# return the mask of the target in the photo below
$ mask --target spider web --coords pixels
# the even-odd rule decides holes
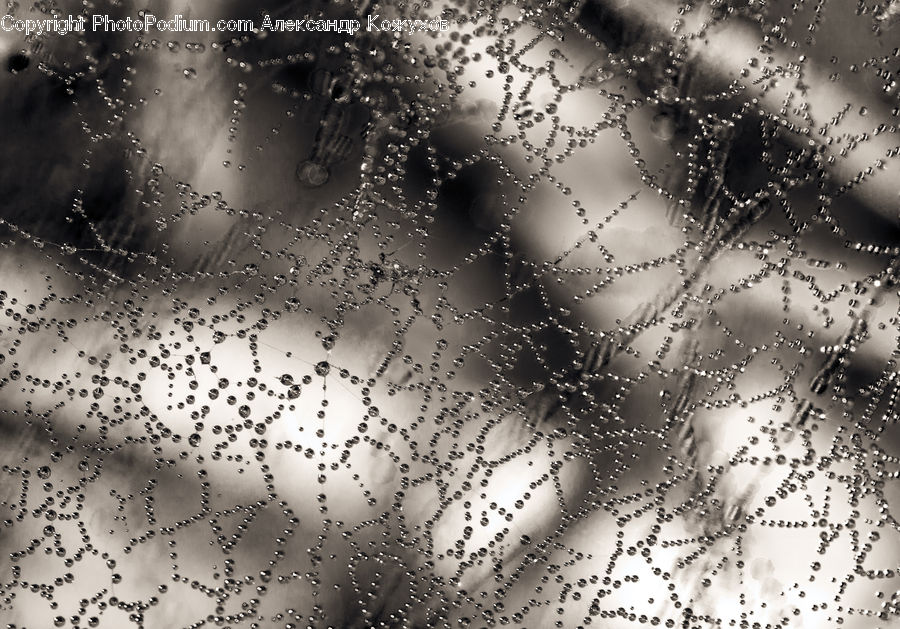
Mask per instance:
[[[449,32],[278,33],[261,30],[230,38],[210,33],[96,33],[23,37],[4,32],[2,218],[2,455],[0,615],[11,627],[449,627],[453,626],[888,627],[898,618],[897,522],[892,514],[897,468],[897,135],[897,3],[673,2],[598,0],[592,3],[290,4],[270,8],[274,17],[447,19]],[[49,3],[8,7],[16,17],[104,11],[119,19],[139,12],[112,2],[93,7]],[[221,5],[211,16],[262,21],[263,11]]]

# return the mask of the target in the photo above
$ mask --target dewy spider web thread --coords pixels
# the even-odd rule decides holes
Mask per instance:
[[[897,470],[889,429],[896,420],[893,212],[898,198],[866,147],[892,168],[893,50],[865,59],[888,95],[858,108],[859,120],[880,118],[864,138],[849,107],[827,121],[804,117],[802,65],[770,68],[793,32],[826,28],[829,17],[884,30],[890,4],[844,17],[842,6],[712,2],[658,7],[654,23],[641,2],[581,6],[459,5],[451,33],[417,37],[249,37],[226,41],[87,40],[84,53],[70,40],[25,42],[9,57],[5,108],[23,123],[4,152],[8,163],[29,164],[2,179],[8,255],[4,261],[6,462],[4,614],[14,626],[482,626],[831,626],[890,626],[896,612],[895,531],[889,500]],[[739,69],[763,68],[756,102],[745,85],[725,81],[680,43],[747,31],[742,19],[766,32],[760,56]],[[847,47],[849,34],[824,44],[803,43],[808,67]],[[59,145],[83,151],[85,168],[47,143],[46,120],[58,121]],[[788,82],[784,113],[759,110]],[[671,41],[656,28],[672,15],[682,21]],[[875,209],[870,220],[852,220],[857,199]],[[793,116],[823,137],[811,146]],[[164,130],[183,114],[185,137]],[[228,108],[215,107],[208,94],[228,94]],[[579,23],[608,36],[598,45]]]

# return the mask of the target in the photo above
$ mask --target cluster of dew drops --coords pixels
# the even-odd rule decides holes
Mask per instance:
[[[7,59],[8,73],[63,84],[74,106],[90,91],[122,110],[150,111],[169,85],[141,92],[142,59],[179,59],[179,82],[201,83],[209,55],[225,66],[233,105],[222,168],[241,182],[290,152],[293,123],[312,124],[312,148],[293,156],[294,186],[329,205],[311,216],[294,216],[288,208],[232,208],[225,193],[196,189],[141,143],[136,113],[85,122],[86,143],[104,135],[132,145],[124,161],[152,225],[145,248],[119,222],[94,218],[74,182],[68,215],[83,231],[67,240],[3,215],[5,257],[22,259],[29,286],[0,290],[3,459],[0,510],[0,618],[7,627],[619,627],[887,627],[900,613],[895,520],[888,503],[900,469],[890,441],[898,418],[896,261],[900,248],[889,241],[854,240],[840,200],[877,179],[877,167],[841,182],[825,147],[786,140],[794,130],[737,84],[705,79],[712,71],[690,57],[689,45],[739,22],[760,28],[760,54],[736,69],[745,77],[766,68],[774,48],[798,49],[789,32],[813,33],[829,16],[828,2],[689,1],[674,8],[671,31],[636,25],[627,0],[598,0],[601,11],[575,3],[458,3],[442,9],[449,32],[299,35],[254,33],[207,43],[130,36],[103,52],[126,77],[114,86],[100,56],[67,65],[38,37]],[[835,85],[844,73],[865,75],[892,118],[870,121],[879,134],[896,132],[897,2],[859,3],[855,15],[885,47],[879,57],[831,60]],[[610,142],[618,146],[641,187],[623,199],[574,198],[576,156]],[[583,232],[552,257],[528,249],[518,222],[549,188],[555,196],[549,211],[570,213]],[[480,240],[446,265],[445,196],[470,171],[494,177],[458,221]],[[672,250],[622,240],[617,226],[648,198],[659,200],[656,222],[681,240]],[[177,253],[180,226],[206,213],[224,216],[236,226],[188,265]],[[742,191],[731,173],[752,135],[765,179]],[[503,291],[485,300],[467,299],[484,268],[494,269]],[[278,115],[261,141],[244,155],[238,143],[252,121]],[[569,125],[565,101],[587,92],[597,107]],[[383,7],[384,14],[417,17],[437,10],[424,4]],[[370,336],[387,336],[373,362],[364,357]],[[261,81],[282,112],[254,102]],[[590,309],[613,312],[607,328],[585,319]],[[742,314],[765,290],[778,304]],[[837,143],[850,105],[830,122]],[[307,69],[302,86],[285,79],[295,65]],[[649,258],[620,265],[631,250],[654,252]],[[622,13],[594,29],[589,14]],[[543,103],[532,87],[540,82],[555,90]],[[449,143],[441,128],[471,135]],[[341,17],[361,8],[335,4]],[[856,105],[862,118],[882,109]],[[803,110],[801,92],[787,106]]]

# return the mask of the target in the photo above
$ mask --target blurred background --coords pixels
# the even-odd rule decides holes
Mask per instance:
[[[6,12],[20,19],[72,14],[199,19],[341,19],[444,18],[445,32],[72,33],[65,35],[0,32],[0,160],[0,473],[0,619],[7,627],[689,627],[898,627],[897,492],[898,200],[900,30],[897,3],[593,0],[586,2],[282,2],[259,8],[236,2],[8,3]]]

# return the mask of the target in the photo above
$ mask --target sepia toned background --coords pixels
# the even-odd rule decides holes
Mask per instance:
[[[783,627],[887,628],[898,625],[897,428],[898,91],[900,33],[896,3],[596,0],[583,3],[279,3],[262,9],[235,2],[122,4],[11,3],[6,11],[21,18],[88,13],[216,19],[445,17],[452,28],[436,33],[71,34],[28,38],[0,32],[0,164],[0,464],[0,619],[9,627]]]

